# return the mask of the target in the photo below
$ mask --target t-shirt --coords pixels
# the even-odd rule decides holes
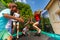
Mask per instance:
[[[39,21],[40,20],[40,16],[41,15],[37,14],[34,16],[36,21]]]
[[[15,13],[14,12],[14,16],[18,18],[20,15],[21,14]]]
[[[13,14],[13,15],[18,18],[20,17],[20,14],[16,13]],[[12,19],[12,21],[18,21],[13,19]]]
[[[9,20],[11,19],[9,19],[4,17],[4,14],[10,14],[10,9],[7,8],[7,9],[2,10],[0,13],[0,31],[5,30],[3,29],[7,29],[5,28],[8,21]]]

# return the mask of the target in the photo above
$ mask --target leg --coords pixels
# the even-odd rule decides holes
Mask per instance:
[[[19,33],[18,35],[19,31],[19,22],[17,22],[17,38],[19,38]]]
[[[35,22],[33,25],[34,29],[35,27],[39,34],[41,32],[41,28],[40,30],[37,26],[39,23],[40,22]]]
[[[14,30],[16,26],[16,22],[14,20],[13,22],[13,26],[12,31],[14,34]]]

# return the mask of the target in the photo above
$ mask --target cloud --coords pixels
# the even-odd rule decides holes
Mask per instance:
[[[27,3],[27,1],[25,0],[17,0],[18,2],[22,2]]]
[[[28,1],[24,0],[21,2],[28,3],[26,2]]]
[[[19,2],[23,2],[21,0],[17,0]]]

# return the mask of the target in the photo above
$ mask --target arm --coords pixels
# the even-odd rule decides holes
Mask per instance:
[[[4,17],[11,19],[12,19],[16,20],[20,22],[24,22],[25,21],[21,18],[17,18],[13,16],[6,14],[4,14]]]
[[[25,25],[29,24],[29,21],[28,21]]]
[[[30,24],[33,24],[34,23],[31,17],[30,22]]]

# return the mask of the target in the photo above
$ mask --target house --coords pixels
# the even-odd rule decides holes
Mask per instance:
[[[49,14],[49,18],[53,29],[56,34],[60,34],[60,0],[50,0],[50,1],[45,8],[45,10],[48,10]]]

